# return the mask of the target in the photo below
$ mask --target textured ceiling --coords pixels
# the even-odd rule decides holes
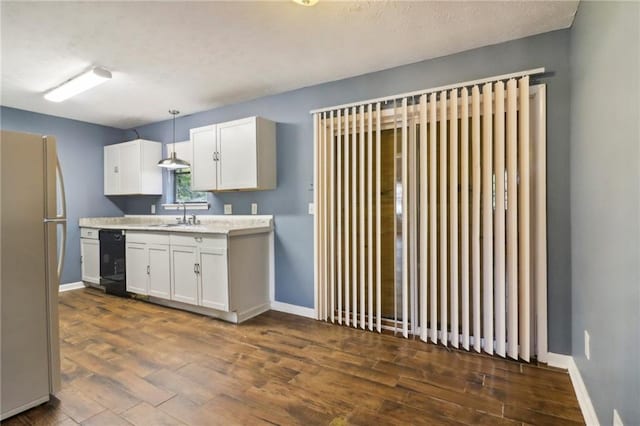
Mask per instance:
[[[438,2],[405,2],[383,1],[334,2],[322,0],[314,7],[301,7],[290,1],[245,2],[6,2],[1,2],[1,105],[123,128],[128,128],[167,119],[167,109],[176,108],[187,114],[249,99],[352,76],[571,26],[578,1]],[[60,104],[45,101],[42,93],[92,66],[101,66],[113,71],[113,80]]]

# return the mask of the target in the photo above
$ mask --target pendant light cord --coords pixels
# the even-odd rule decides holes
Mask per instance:
[[[175,145],[176,141],[175,132],[175,125],[176,117],[179,113],[179,111],[177,110],[169,110],[169,113],[173,115],[173,154],[175,157]]]

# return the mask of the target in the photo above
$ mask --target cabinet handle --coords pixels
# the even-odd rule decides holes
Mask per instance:
[[[195,264],[194,265],[194,272],[195,274],[199,274],[199,264],[197,263]]]
[[[196,242],[202,242],[202,237],[194,237]]]
[[[147,265],[147,273],[149,276],[150,272],[150,265]]]
[[[216,161],[216,154],[217,153],[213,152],[212,157],[212,161]]]
[[[118,166],[115,166],[114,168],[114,172],[117,173],[119,172],[119,170]]]

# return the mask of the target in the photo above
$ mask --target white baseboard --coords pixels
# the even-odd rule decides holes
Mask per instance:
[[[309,308],[301,306],[289,304],[284,302],[272,301],[271,304],[271,309],[276,311],[283,312],[300,316],[309,318],[316,319],[315,311],[313,308]]]
[[[259,315],[269,310],[270,308],[270,304],[271,303],[268,302],[252,307],[244,311],[237,313],[238,318],[238,322],[243,322],[249,319]]]
[[[85,288],[85,284],[81,281],[77,281],[79,282],[74,282],[65,284],[61,284],[59,287],[59,292],[63,292],[78,289]]]
[[[550,352],[548,352],[547,357],[547,364],[552,367],[565,369],[569,370],[569,368],[573,360],[572,356],[563,354],[559,354]]]
[[[548,365],[554,367],[567,369],[569,373],[585,422],[587,426],[599,426],[600,424],[586,387],[576,363],[573,357],[568,355],[558,354],[549,352],[547,357]]]

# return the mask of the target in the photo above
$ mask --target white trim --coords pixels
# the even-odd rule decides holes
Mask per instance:
[[[584,419],[587,426],[599,426],[600,424],[598,419],[587,389],[580,372],[574,359],[572,356],[548,352],[547,355],[547,363],[549,366],[567,369],[571,379],[581,410]]]
[[[624,425],[620,416],[617,410],[615,408],[613,411],[613,426],[624,426]]]
[[[259,315],[269,310],[270,308],[270,303],[263,303],[263,304],[252,307],[244,311],[237,312],[238,323],[240,323]]]
[[[525,76],[542,74],[546,71],[544,67],[538,68],[490,77],[469,81],[463,82],[437,87],[383,97],[365,100],[352,103],[321,108],[309,111],[311,114],[346,108],[358,106],[365,104],[390,101],[402,98],[412,97],[456,88],[467,87],[502,80],[507,80],[513,78],[517,78]]]
[[[228,312],[206,307],[177,301],[154,297],[155,296],[136,295],[135,300],[151,303],[171,308],[178,309],[203,315],[224,320],[225,321],[237,324],[241,321],[236,311]]]
[[[161,204],[164,210],[179,210],[183,209],[183,204],[185,204],[187,210],[207,210],[210,208],[210,204],[207,202],[187,202],[185,203],[171,203]]]
[[[85,284],[81,281],[77,281],[79,282],[74,282],[65,284],[61,284],[59,287],[59,293],[78,289],[85,288]]]
[[[317,319],[315,309],[276,301],[271,301],[271,310],[287,313],[304,317],[315,319]]]
[[[568,370],[573,360],[572,356],[550,352],[547,352],[547,362],[548,366],[558,368],[566,369]]]
[[[275,260],[274,231],[272,230],[269,235],[269,301],[275,301]]]
[[[317,212],[319,209],[319,192],[317,188],[319,177],[318,178],[319,168],[317,164],[318,160],[319,134],[319,116],[314,116],[313,125],[314,125],[313,154],[313,224],[313,249],[314,269],[313,273],[314,277],[314,318],[318,319],[320,318],[318,294],[319,283],[318,246],[319,225],[318,221],[319,215]],[[275,302],[275,291],[271,295],[271,301],[272,307]]]

